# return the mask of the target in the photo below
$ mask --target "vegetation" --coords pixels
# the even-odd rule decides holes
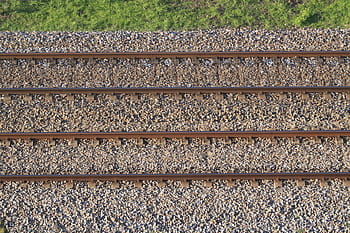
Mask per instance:
[[[344,0],[97,0],[0,0],[0,30],[33,31],[51,31],[55,30],[76,31],[109,30],[132,30],[141,31],[174,30],[205,29],[214,28],[233,27],[268,28],[266,29],[305,27],[336,28],[336,27],[349,28],[350,24],[350,0]]]
[[[4,225],[4,223],[3,219],[0,219],[0,233],[8,233],[7,229],[6,228]]]

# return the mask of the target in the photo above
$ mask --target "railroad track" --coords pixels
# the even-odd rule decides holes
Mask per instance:
[[[123,88],[118,87],[114,88],[105,88],[107,87],[99,88],[4,88],[0,89],[0,94],[4,95],[35,94],[146,94],[150,93],[165,94],[190,94],[192,93],[197,94],[218,93],[222,94],[235,93],[306,93],[314,93],[319,92],[323,93],[336,92],[350,92],[350,86],[287,86],[285,87],[153,87]]]
[[[15,59],[81,59],[98,58],[102,59],[117,58],[125,59],[136,58],[142,59],[165,58],[232,58],[239,57],[237,58],[260,57],[272,58],[295,57],[350,57],[350,51],[235,51],[233,52],[120,52],[98,53],[0,53],[0,60]]]
[[[322,186],[327,186],[326,181],[333,179],[338,179],[343,180],[344,185],[349,186],[350,184],[350,172],[322,173],[311,173],[305,172],[303,173],[211,173],[189,174],[85,174],[63,175],[0,175],[0,182],[41,182],[62,181],[66,181],[71,188],[72,186],[72,181],[85,182],[108,181],[116,182],[121,181],[130,181],[134,182],[136,187],[142,187],[142,181],[158,181],[159,186],[165,186],[164,182],[169,180],[176,181],[181,181],[182,186],[189,187],[189,181],[193,181],[202,180],[206,181],[205,186],[211,186],[211,181],[222,180],[228,180],[227,186],[233,185],[232,180],[250,180],[253,187],[258,185],[258,180],[273,180],[275,187],[282,186],[282,180],[296,180],[299,186],[305,186],[305,180],[314,180],[316,179],[320,181]],[[88,186],[95,186],[95,184],[91,184]]]
[[[144,181],[151,180],[161,182],[168,180],[174,180],[181,181],[184,186],[188,186],[188,180],[203,180],[207,182],[214,180],[250,180],[254,186],[257,180],[273,180],[276,186],[281,186],[281,180],[297,180],[297,184],[301,184],[305,179],[320,179],[321,184],[330,179],[342,179],[344,183],[349,186],[350,172],[324,173],[240,173],[208,174],[115,174],[65,175],[0,175],[0,182],[31,182],[40,181],[44,182],[55,181],[84,181],[88,182],[105,181],[133,181],[139,186]],[[241,137],[245,138],[260,137],[274,138],[279,137],[350,137],[350,130],[324,130],[302,131],[247,131],[183,132],[46,132],[42,133],[32,132],[0,133],[0,140],[8,140],[25,139],[29,140],[44,139],[68,139],[72,140],[81,139],[105,139],[112,138],[119,139],[176,138],[184,139],[189,138],[232,138]],[[292,58],[297,57],[306,58],[319,57],[323,58],[332,57],[350,57],[350,51],[277,51],[261,52],[256,52],[140,52],[94,53],[0,53],[0,60],[39,59],[153,59],[169,58],[173,59],[190,58],[194,60],[198,58],[211,58],[215,59],[228,58],[249,58],[253,57],[264,58]],[[183,88],[179,87],[165,88],[49,88],[19,88],[0,89],[0,95],[33,94],[119,94],[123,93],[130,94],[157,93],[173,94],[192,93],[196,94],[217,93],[223,94],[228,93],[269,93],[280,92],[307,93],[318,92],[322,93],[337,92],[350,92],[350,86],[324,86],[320,87],[300,86],[293,87],[201,87]]]
[[[276,131],[272,130],[270,131],[191,131],[169,132],[154,132],[150,131],[126,132],[4,132],[0,133],[0,140],[29,139],[107,139],[112,138],[121,139],[160,138],[232,138],[241,137],[245,138],[258,137],[270,138],[279,137],[346,137],[350,136],[350,130],[310,130]]]

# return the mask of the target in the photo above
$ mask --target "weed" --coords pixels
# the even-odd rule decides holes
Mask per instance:
[[[346,28],[350,26],[350,1],[345,0],[231,0],[127,0],[48,0],[2,0],[0,4],[0,30],[31,31],[51,31],[55,30],[76,31],[130,30],[143,31],[170,30],[209,29],[213,28],[228,27],[234,28],[239,27],[264,28],[270,29],[281,28],[310,27],[326,27],[335,28],[339,27]]]

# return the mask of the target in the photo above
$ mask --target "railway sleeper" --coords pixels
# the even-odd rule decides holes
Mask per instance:
[[[333,99],[333,95],[332,92],[325,92],[324,95],[326,98],[327,99]]]
[[[136,144],[141,146],[145,144],[145,142],[143,138],[139,138],[137,139],[136,140]]]
[[[68,141],[68,145],[72,147],[77,147],[79,144],[77,139],[71,139],[69,140]]]
[[[213,183],[209,180],[205,180],[204,183],[204,187],[208,188],[212,188],[213,187]]]
[[[52,139],[49,139],[48,142],[48,146],[55,146],[56,144],[56,140]]]
[[[51,188],[51,183],[49,182],[44,182],[43,185],[44,188],[47,189]]]
[[[93,94],[89,94],[86,96],[86,100],[89,102],[93,102],[95,99],[95,95]]]
[[[87,187],[92,189],[100,187],[105,183],[98,180],[92,181],[80,181],[68,180],[63,183],[64,187],[70,190],[80,183],[85,183]],[[250,179],[246,181],[248,181],[251,187],[255,188],[261,185],[265,185],[273,181],[273,187],[276,188],[283,187],[283,181],[289,180],[287,179],[262,180]],[[296,179],[295,183],[297,187],[304,187],[316,182],[312,179]],[[121,188],[123,182],[120,180],[116,180],[114,181],[110,181],[110,188],[114,189]],[[216,181],[208,180],[203,180],[202,186],[205,188],[213,188]],[[18,181],[18,187],[22,188],[26,188],[32,183],[37,183],[37,181]],[[192,184],[190,180],[175,180],[179,182],[181,187],[186,188],[190,188]],[[233,187],[239,183],[246,180],[226,180],[226,187]],[[144,180],[136,180],[132,182],[132,183],[135,188],[142,188],[144,184]],[[324,187],[326,188],[330,186],[329,180],[322,179],[318,182],[320,187]],[[52,187],[52,181],[44,181],[39,183],[43,188],[48,189]],[[156,182],[157,186],[162,188],[167,186],[168,184],[167,180],[160,180]],[[343,186],[350,187],[350,179],[341,179]],[[7,182],[1,181],[0,184],[1,189]]]
[[[44,94],[43,96],[43,100],[47,102],[53,101],[53,99],[51,94]]]
[[[225,100],[224,99],[224,94],[220,93],[216,93],[218,94],[214,94],[214,99],[218,102]]]
[[[150,60],[150,64],[153,64],[154,65],[159,63],[159,59],[157,58],[151,58]]]
[[[232,143],[232,139],[228,137],[224,137],[222,138],[211,138],[211,142],[213,143],[226,144],[230,144]]]
[[[189,188],[190,186],[190,184],[188,180],[182,180],[180,181],[181,187],[185,188]]]
[[[275,95],[279,98],[277,99],[282,100],[288,98],[288,93],[275,93]]]
[[[192,58],[191,59],[191,63],[195,65],[198,65],[199,63],[199,59],[196,57]]]
[[[34,144],[34,142],[35,138],[34,140],[30,139],[11,139],[7,140],[3,140],[3,146],[17,145],[15,144],[20,143],[22,143],[27,146],[32,147]]]
[[[25,182],[21,182],[19,185],[20,188],[26,188],[28,184],[28,182],[24,181]]]
[[[268,92],[258,92],[252,91],[251,94],[248,90],[248,92],[232,92],[236,97],[237,101],[245,101],[253,96],[263,101],[268,100],[275,98],[281,99],[288,98],[299,98],[303,100],[309,100],[318,96],[325,99],[349,99],[349,92],[347,91],[334,92],[330,91],[310,92],[276,92],[272,91]],[[145,95],[150,96],[151,99],[156,99],[170,97],[179,100],[186,99],[190,97],[197,100],[201,100],[214,98],[218,102],[224,100],[226,95],[228,99],[230,92],[223,92],[213,93],[206,91],[199,91],[195,93],[191,92],[181,91],[173,93],[168,93],[160,91],[157,93],[152,93],[148,94],[144,93],[130,93],[126,94],[122,93],[108,93],[104,94],[107,99],[114,100],[120,99],[123,96],[129,96],[130,100],[134,101],[138,101],[141,95]],[[75,95],[76,93],[67,94],[61,93],[52,94],[50,93],[39,93],[45,96],[45,100],[60,100],[64,98],[70,101],[74,101]],[[8,102],[12,99],[11,96],[16,95],[24,95],[24,99],[27,101],[31,101],[34,95],[39,94],[33,91],[33,93],[25,94],[14,93],[2,94],[2,98],[4,102]],[[101,93],[94,91],[94,92],[87,94],[85,98],[89,101],[94,101]],[[52,98],[55,96],[57,98]]]
[[[305,180],[299,179],[297,180],[296,181],[296,185],[299,187],[303,187],[307,184],[305,184]]]
[[[142,188],[143,182],[138,180],[133,182],[135,187],[138,188]]]
[[[118,138],[114,140],[114,141],[117,146],[121,146],[122,144],[122,140]]]
[[[201,141],[202,145],[210,145],[211,143],[210,139],[208,138],[202,138]]]
[[[232,142],[232,138],[228,137],[225,137],[224,140],[224,144],[231,144]]]
[[[258,93],[257,96],[259,100],[263,101],[267,99],[265,94],[263,93]]]
[[[258,187],[258,185],[259,185],[257,180],[250,180],[250,185],[253,187]]]
[[[336,144],[340,145],[344,143],[344,138],[340,137],[335,137],[335,140]]]
[[[74,182],[72,181],[68,181],[65,183],[65,187],[68,189],[70,189],[74,187]]]
[[[10,146],[11,145],[11,141],[9,140],[0,140],[0,146]]]
[[[47,59],[47,63],[50,65],[56,65],[58,61],[56,60],[58,59],[50,58],[52,59]]]
[[[323,187],[328,187],[329,185],[328,186],[328,181],[327,181],[323,179],[321,179],[320,182],[320,186]]]
[[[282,187],[282,181],[278,179],[276,179],[272,182],[274,182],[274,186],[275,188],[280,187]]]
[[[166,185],[166,181],[161,180],[163,181],[158,181],[158,187],[165,187]]]
[[[9,61],[12,65],[16,65],[16,67],[19,63],[19,59],[13,58],[15,59],[10,59],[6,60]],[[6,61],[5,59],[4,61]]]
[[[246,97],[244,93],[240,93],[238,94],[237,95],[237,100],[241,102],[246,100]]]
[[[33,100],[32,95],[28,94],[30,95],[24,95],[24,100],[28,102],[32,101]]]
[[[35,142],[34,140],[25,140],[25,143],[26,145],[31,147],[34,146]]]
[[[165,138],[161,138],[157,140],[158,144],[158,145],[165,146],[167,143],[167,139]]]
[[[302,137],[304,138],[300,138],[300,143],[304,143],[306,141],[310,141],[314,143],[320,144],[322,143],[322,139],[319,137]]]
[[[3,96],[2,94],[2,99],[4,103],[9,103],[13,100],[12,99],[11,95],[4,94]]]
[[[95,147],[99,145],[100,145],[100,140],[98,139],[91,139],[90,142],[91,145]]]
[[[179,101],[183,99],[183,95],[179,93],[174,93],[174,96],[175,100]]]
[[[350,180],[346,179],[344,180],[343,181],[343,185],[349,187],[350,187]]]
[[[75,100],[75,96],[72,94],[67,94],[66,97],[67,100],[70,101],[74,101]]]
[[[196,93],[194,98],[197,100],[202,101],[203,101],[204,97],[202,93]]]
[[[186,145],[190,144],[190,140],[187,138],[181,138],[180,140],[180,144],[185,145]]]
[[[140,146],[151,143],[154,143],[158,145],[166,145],[168,142],[171,143],[179,142],[181,144],[186,145],[194,143],[194,144],[199,143],[203,145],[208,145],[216,143],[223,144],[229,144],[234,143],[241,141],[250,144],[254,144],[259,142],[259,137],[255,136],[223,137],[178,137],[180,138],[165,137],[153,138],[141,137],[133,139],[134,138],[125,138],[121,137],[109,138],[104,138],[103,136],[99,136],[96,138],[86,138],[77,136],[69,137],[67,136],[66,140],[69,146],[76,147],[80,145],[80,140],[84,139],[88,139],[89,145],[95,146],[103,144],[110,140],[119,146],[126,143],[128,141],[135,144]],[[350,141],[350,137],[346,136],[305,136],[285,137],[273,137],[267,138],[271,144],[276,144],[282,140],[288,140],[295,144],[301,144],[309,142],[320,144],[331,141],[334,143],[341,145]],[[20,142],[24,142],[28,145],[33,145],[43,140],[48,140],[47,144],[50,146],[54,146],[60,144],[62,138],[56,138],[53,136],[48,137],[47,139],[42,138],[30,137],[24,137],[14,138],[9,136],[8,138],[2,137],[0,140],[0,145],[7,146]],[[21,133],[31,133],[28,129],[24,129]]]
[[[111,188],[114,189],[122,187],[121,186],[120,182],[118,181],[113,181],[111,184]]]
[[[97,184],[96,185],[96,181],[89,181],[91,182],[87,182],[88,187],[91,188],[96,188]]]
[[[310,100],[310,97],[308,93],[301,93],[301,99],[304,100]]]
[[[233,187],[235,183],[233,180],[227,180],[226,185],[228,187]]]
[[[139,95],[135,93],[136,94],[130,94],[130,100],[134,102],[138,101],[139,99]]]
[[[256,140],[254,138],[250,137],[243,137],[239,139],[248,144],[254,144]]]
[[[118,99],[117,98],[116,95],[112,94],[107,94],[106,93],[105,98],[110,101],[114,101]]]

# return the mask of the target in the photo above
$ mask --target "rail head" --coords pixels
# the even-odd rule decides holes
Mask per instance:
[[[35,182],[58,181],[83,181],[87,182],[100,181],[156,181],[173,180],[177,181],[196,180],[292,180],[315,179],[323,180],[328,179],[343,179],[345,180],[350,179],[350,172],[322,173],[314,173],[305,172],[301,173],[210,173],[188,174],[86,174],[64,175],[0,175],[0,182]]]
[[[318,130],[304,131],[300,130],[280,131],[271,130],[269,131],[172,131],[168,132],[164,131],[158,132],[150,131],[118,132],[40,132],[17,132],[13,133],[9,132],[4,132],[0,133],[0,140],[33,139],[135,139],[146,138],[144,139],[152,138],[156,139],[169,138],[241,138],[250,138],[255,137],[259,138],[292,137],[346,137],[350,136],[350,130]]]
[[[194,52],[196,51],[180,52],[120,52],[98,53],[54,53],[50,52],[46,53],[0,53],[0,60],[15,59],[79,59],[100,58],[104,59],[115,58],[127,59],[136,58],[146,59],[159,58],[233,58],[238,57],[242,58],[255,57],[262,57],[271,58],[278,57],[282,58],[287,57],[350,57],[350,51],[344,50],[346,51],[231,51],[227,52],[223,51],[216,51],[206,52],[202,51]]]
[[[329,92],[350,92],[350,86],[283,86],[279,87],[151,87],[145,88],[141,87],[129,88],[116,87],[110,88],[39,88],[0,88],[0,94],[5,95],[28,94],[147,94],[151,93],[164,94],[182,94],[192,93],[199,94],[218,93],[222,94],[233,93],[262,93],[287,92],[296,93]]]

